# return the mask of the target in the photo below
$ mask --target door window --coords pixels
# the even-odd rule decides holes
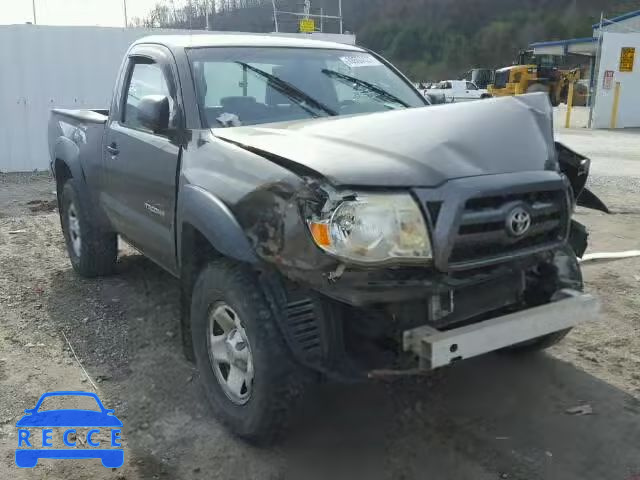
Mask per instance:
[[[147,130],[140,123],[138,119],[138,105],[143,97],[149,95],[160,95],[168,97],[170,108],[170,125],[172,125],[174,117],[175,103],[169,87],[164,73],[160,65],[147,60],[133,62],[129,83],[126,90],[126,98],[123,113],[123,124],[129,127],[143,130]]]
[[[477,90],[477,86],[471,82],[466,82],[466,89],[469,90]]]

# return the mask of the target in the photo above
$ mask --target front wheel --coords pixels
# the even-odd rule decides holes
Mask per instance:
[[[262,444],[270,443],[278,438],[284,429],[295,402],[302,392],[302,385],[299,368],[294,362],[278,328],[272,311],[267,301],[254,271],[248,266],[227,260],[219,260],[209,264],[200,273],[194,287],[191,305],[191,325],[194,355],[204,388],[216,415],[233,433],[249,441]]]

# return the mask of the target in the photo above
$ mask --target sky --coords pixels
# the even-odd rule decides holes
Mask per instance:
[[[33,14],[32,1],[35,2],[37,24],[48,25],[77,25],[124,26],[124,15],[123,0],[4,0],[0,0],[0,24],[22,24],[28,22],[33,22]],[[126,0],[129,23],[133,17],[144,17],[159,0]]]

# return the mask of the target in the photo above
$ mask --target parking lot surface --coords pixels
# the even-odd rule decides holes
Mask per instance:
[[[602,321],[577,327],[564,342],[544,354],[525,356],[488,355],[424,377],[356,385],[315,387],[286,441],[275,447],[257,450],[232,437],[213,419],[196,371],[182,354],[178,324],[178,282],[125,245],[116,276],[88,281],[74,274],[65,253],[52,191],[56,188],[47,174],[0,175],[0,478],[77,479],[81,478],[172,479],[210,478],[275,479],[301,478],[440,479],[637,479],[640,474],[640,258],[612,262],[586,263],[584,267],[587,289],[603,301]],[[54,390],[93,390],[79,363],[95,383],[101,399],[124,422],[125,466],[115,471],[103,468],[97,460],[78,462],[44,460],[33,470],[18,469],[13,461],[17,438],[15,423],[43,392]],[[612,207],[613,215],[579,209],[577,219],[590,227],[590,252],[640,249],[640,133],[579,130],[560,130],[558,139],[593,159],[592,189]],[[566,410],[589,405],[592,415],[570,415]]]

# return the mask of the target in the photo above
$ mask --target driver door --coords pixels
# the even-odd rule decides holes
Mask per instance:
[[[119,233],[140,251],[170,271],[175,269],[175,244],[174,237],[176,182],[181,146],[175,141],[176,135],[172,135],[180,126],[175,65],[169,52],[162,47],[141,45],[130,54],[127,70],[122,86],[121,98],[117,110],[109,122],[105,140],[105,161],[108,165],[109,179],[104,195],[109,214]],[[170,110],[170,123],[168,131],[159,133],[150,131],[142,126],[137,116],[140,99],[148,95],[161,95],[169,98]]]

